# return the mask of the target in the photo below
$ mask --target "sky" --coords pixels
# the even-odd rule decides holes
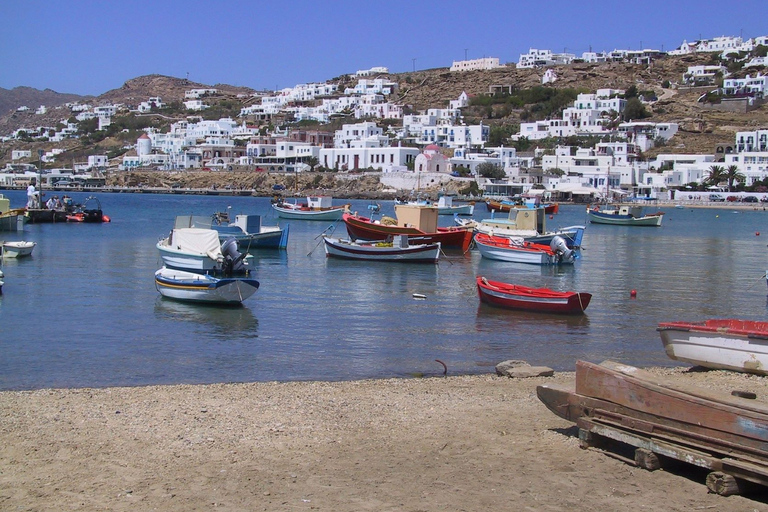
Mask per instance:
[[[157,74],[181,78],[206,85],[225,84],[272,91],[309,82],[321,82],[378,65],[395,73],[451,66],[453,61],[497,56],[502,64],[515,62],[532,47],[579,55],[585,51],[656,49],[669,52],[685,41],[737,35],[745,39],[768,34],[768,4],[763,0],[747,0],[736,3],[707,0],[577,2],[573,0],[528,2],[501,0],[376,1],[292,0],[272,1],[158,0],[152,1],[6,0],[0,4],[0,88],[25,86],[65,93],[96,96],[122,86],[126,81],[144,75]]]

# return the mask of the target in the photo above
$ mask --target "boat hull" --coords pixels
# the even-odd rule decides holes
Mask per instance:
[[[484,235],[483,233],[478,233],[474,239],[476,245],[482,257],[493,260],[500,261],[542,265],[552,265],[573,264],[575,260],[575,253],[571,251],[571,254],[567,256],[556,253],[547,246],[528,242],[517,243],[514,239]]]
[[[343,217],[349,236],[353,240],[383,241],[398,235],[408,235],[410,241],[426,244],[440,243],[442,247],[467,248],[472,238],[472,228],[465,227],[438,228],[438,232],[432,233],[427,233],[418,229],[393,225],[377,224],[367,218],[345,213]]]
[[[27,218],[24,213],[6,212],[0,215],[0,232],[11,232],[22,231]]]
[[[762,375],[768,375],[768,322],[759,322],[736,320],[710,320],[700,323],[660,323],[658,329],[666,353],[671,359],[713,369],[723,369]]]
[[[589,210],[587,216],[591,223],[602,224],[630,226],[661,226],[663,218],[663,213],[652,214],[639,217],[635,217],[628,215],[621,215]]]
[[[2,243],[2,256],[5,258],[20,258],[30,256],[36,245],[36,242],[29,242],[22,241],[18,242],[6,242]]]
[[[474,204],[467,204],[465,205],[444,207],[437,206],[439,216],[440,215],[461,215],[472,216],[474,212]]]
[[[303,209],[282,207],[276,204],[272,204],[273,209],[276,211],[278,216],[282,218],[296,220],[306,220],[329,221],[340,220],[347,210],[347,206],[341,206],[323,210]]]
[[[345,240],[324,238],[326,256],[331,257],[349,259],[375,261],[411,262],[434,263],[438,261],[440,249],[440,243],[412,245],[405,247],[397,247],[392,244],[360,244]]]
[[[181,301],[223,304],[233,304],[240,303],[254,294],[260,288],[257,280],[245,277],[217,278],[209,275],[171,269],[163,267],[155,273],[155,282],[157,290],[162,296]]]
[[[523,209],[528,208],[525,206],[521,206],[517,204],[509,202],[493,200],[488,199],[486,203],[488,211],[509,212],[514,209]],[[556,214],[559,210],[559,203],[549,203],[540,206],[545,209],[544,210],[546,214]]]
[[[592,296],[588,293],[568,292],[560,292],[544,288],[534,288],[488,280],[478,275],[477,280],[478,294],[481,302],[494,306],[511,309],[549,313],[568,314],[581,314],[588,306]]]

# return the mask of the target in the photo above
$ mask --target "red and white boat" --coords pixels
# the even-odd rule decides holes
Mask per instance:
[[[576,258],[576,252],[568,248],[564,239],[558,236],[554,237],[549,245],[527,242],[520,238],[510,238],[490,235],[478,232],[473,239],[482,257],[493,260],[531,264],[550,265],[573,264]]]
[[[356,214],[344,214],[342,218],[345,224],[350,238],[354,240],[359,239],[373,241],[386,240],[398,235],[407,235],[412,242],[431,244],[439,242],[442,247],[457,247],[466,250],[472,241],[472,228],[459,226],[443,227],[437,227],[437,220],[438,212],[436,207],[412,205],[395,205],[397,219],[390,219],[384,218],[380,221],[375,221],[370,218],[360,216]]]
[[[733,319],[712,319],[701,322],[672,322],[660,323],[658,329],[667,355],[672,359],[714,369],[724,369],[763,375],[768,375],[768,322]]]
[[[437,263],[439,256],[441,243],[409,245],[407,236],[399,235],[394,237],[392,242],[381,241],[377,242],[358,242],[335,238],[324,237],[325,251],[328,257],[374,261],[417,262]]]
[[[583,292],[560,292],[545,288],[532,288],[519,285],[487,280],[485,277],[479,276],[476,279],[479,297],[481,302],[500,307],[520,310],[567,314],[582,314],[589,304],[593,295]]]

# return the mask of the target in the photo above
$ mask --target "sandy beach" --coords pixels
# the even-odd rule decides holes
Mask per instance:
[[[518,380],[490,375],[337,382],[257,383],[93,389],[54,389],[0,392],[0,510],[231,510],[421,511],[513,509],[526,510],[768,511],[768,500],[759,496],[720,496],[707,493],[704,473],[687,466],[674,470],[644,471],[594,450],[580,449],[575,426],[551,413],[535,396],[537,384],[573,382],[573,372]],[[651,369],[671,379],[715,389],[754,391],[764,401],[767,378],[722,371],[694,372],[679,368]]]

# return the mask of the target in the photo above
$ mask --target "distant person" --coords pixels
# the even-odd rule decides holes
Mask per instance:
[[[27,208],[32,209],[39,208],[39,193],[36,189],[36,178],[32,177],[27,190],[27,197],[28,199],[27,204]]]
[[[54,210],[56,202],[55,197],[51,197],[46,203],[46,207],[50,210]]]
[[[62,202],[61,201],[58,196],[54,196],[55,203],[54,206],[56,210],[62,210],[63,208]]]

